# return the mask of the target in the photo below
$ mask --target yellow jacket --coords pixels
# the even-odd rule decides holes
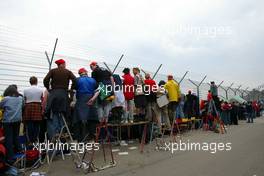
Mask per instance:
[[[170,102],[176,101],[177,102],[178,102],[181,94],[180,89],[178,83],[177,83],[173,80],[168,80],[164,87],[168,93],[168,97]]]

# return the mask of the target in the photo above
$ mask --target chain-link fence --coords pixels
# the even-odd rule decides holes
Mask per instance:
[[[55,37],[51,36],[47,37],[43,36],[39,36],[32,34],[28,34],[15,29],[0,25],[0,93],[1,95],[6,87],[11,84],[15,84],[18,86],[20,93],[25,88],[29,86],[29,77],[35,75],[39,80],[39,85],[43,87],[42,81],[48,71],[49,65],[45,54],[45,50],[48,50],[48,55],[51,56],[53,47],[50,41],[54,41]],[[56,51],[54,58],[64,58],[67,62],[67,66],[77,77],[77,70],[82,67],[88,67],[91,59],[87,59],[85,55],[85,49],[70,41],[64,41],[60,39],[59,42],[59,47]],[[195,93],[197,93],[197,89],[188,79],[184,79],[181,84],[181,91],[186,94],[190,90]],[[140,65],[134,65],[130,58],[125,57],[118,68],[117,67],[116,74],[122,74],[123,67],[131,67]],[[101,58],[106,58],[101,55],[100,51],[90,47],[89,52],[101,66],[104,66]],[[201,99],[206,99],[207,93],[209,89],[208,81],[205,81],[200,87],[199,94]],[[167,75],[158,73],[155,79],[157,82],[167,79]],[[219,95],[222,99],[226,97],[226,93],[223,89],[219,87]],[[110,63],[105,60],[108,66],[112,69],[115,67],[115,63]],[[234,91],[228,90],[228,96],[230,97],[234,95]],[[117,58],[121,56],[116,53],[112,53],[111,57],[115,56]],[[155,71],[144,70],[153,75]],[[67,54],[60,54],[62,50],[67,52]],[[181,80],[180,76],[174,79]],[[147,65],[152,63],[145,63],[141,63]],[[193,82],[199,84],[198,80]],[[100,58],[99,61],[95,58]],[[240,96],[241,93],[237,92]]]

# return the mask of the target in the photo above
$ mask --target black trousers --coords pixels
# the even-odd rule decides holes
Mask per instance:
[[[5,136],[5,141],[4,143],[7,150],[7,159],[11,161],[14,156],[16,150],[16,152],[21,150],[21,148],[18,139],[19,136],[20,122],[14,122],[12,123],[3,123],[4,132]]]
[[[40,130],[41,121],[33,121],[29,120],[31,121],[26,121],[25,126],[26,127],[26,131],[28,142],[32,143],[37,142],[39,138]]]
[[[173,101],[169,103],[168,106],[168,113],[170,121],[171,125],[172,123],[174,118],[176,118],[176,109],[179,103],[175,101]]]
[[[98,123],[99,122],[94,120],[90,120],[86,122],[81,122],[81,121],[74,124],[74,138],[79,142],[84,142],[91,139],[93,139],[95,138],[96,130],[96,126]],[[83,141],[84,139],[85,141]]]

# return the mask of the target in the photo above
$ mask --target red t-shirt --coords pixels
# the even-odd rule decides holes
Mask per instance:
[[[124,80],[123,81],[123,92],[126,100],[132,100],[134,97],[134,79],[130,74],[126,74],[122,76]]]

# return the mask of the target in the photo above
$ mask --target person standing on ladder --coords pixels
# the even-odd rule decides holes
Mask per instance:
[[[140,69],[138,67],[134,67],[136,68],[133,68],[134,80],[134,87],[135,85],[134,94],[134,102],[136,109],[135,121],[145,121],[146,115],[146,110],[147,102],[146,97],[144,91],[144,80],[141,74],[140,73]]]
[[[181,94],[179,86],[174,80],[172,75],[168,75],[168,80],[164,87],[166,90],[167,91],[169,100],[168,111],[169,118],[171,122],[172,125],[173,123],[173,119],[175,119],[176,115],[176,109],[179,103]]]
[[[91,75],[93,79],[95,79],[99,86],[100,92],[97,106],[98,110],[98,118],[100,122],[108,122],[108,117],[110,112],[112,108],[112,98],[114,94],[113,95],[114,88],[113,90],[114,84],[115,86],[114,79],[112,73],[108,70],[99,66],[97,63],[98,62],[92,62],[90,63],[90,67],[92,71]]]
[[[221,106],[218,96],[218,88],[214,81],[211,82],[210,91],[212,95],[213,100],[214,100],[216,107],[218,111],[220,110]]]
[[[65,117],[69,114],[69,102],[68,89],[70,81],[72,82],[71,91],[75,88],[76,81],[76,77],[74,75],[70,70],[66,69],[66,64],[64,60],[60,59],[54,62],[57,64],[57,68],[51,69],[46,76],[43,81],[44,85],[47,89],[49,91],[49,95],[47,100],[47,104],[45,112],[45,115],[47,119],[47,130],[49,139],[52,139],[55,135],[60,133],[61,129],[64,125],[63,119],[60,116],[61,112]]]
[[[161,116],[159,112],[158,113],[158,108],[159,108],[156,101],[157,97],[157,90],[158,88],[156,82],[151,78],[150,74],[147,73],[145,76],[145,80],[144,81],[145,85],[147,88],[146,92],[147,106],[146,111],[147,109],[146,117],[147,115],[147,120],[151,122],[156,121],[159,128],[160,130],[161,128]]]
[[[133,123],[134,117],[134,105],[133,101],[134,97],[134,77],[130,74],[130,70],[129,68],[125,68],[123,71],[124,75],[122,76],[123,80],[123,91],[125,98],[125,117],[125,121],[129,121],[129,122]]]
[[[95,139],[96,129],[96,125],[98,120],[97,115],[97,109],[94,104],[99,94],[99,90],[96,90],[98,86],[97,82],[92,78],[88,76],[88,72],[85,68],[81,68],[78,72],[80,76],[76,81],[76,98],[77,100],[74,109],[73,121],[75,132],[76,137],[78,141],[79,142],[93,140]]]

